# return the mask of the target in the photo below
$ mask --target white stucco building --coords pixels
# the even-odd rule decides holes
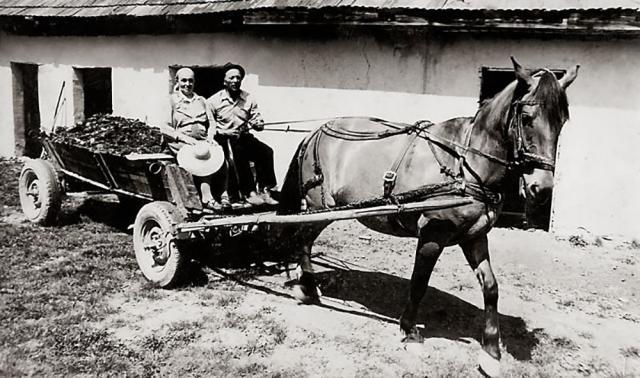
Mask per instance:
[[[364,115],[408,122],[424,119],[436,121],[475,113],[480,95],[499,87],[513,54],[525,67],[563,69],[580,63],[580,75],[568,90],[572,120],[566,125],[561,139],[552,213],[552,231],[568,235],[583,227],[595,233],[640,237],[640,223],[633,217],[640,212],[640,147],[640,27],[636,26],[640,7],[632,0],[590,1],[501,0],[447,1],[442,0],[340,1],[263,0],[259,1],[171,0],[33,1],[0,0],[0,157],[30,153],[28,130],[67,126],[95,111],[106,111],[156,124],[167,123],[168,95],[176,66],[196,66],[201,92],[214,91],[220,83],[217,68],[229,61],[242,64],[249,73],[243,87],[256,95],[266,122],[353,115]],[[303,133],[265,132],[263,138],[276,149],[276,170],[281,181],[293,152]],[[291,125],[309,129],[318,126],[318,121]]]

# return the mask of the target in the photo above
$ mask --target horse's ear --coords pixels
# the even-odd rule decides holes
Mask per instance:
[[[569,70],[559,81],[559,83],[563,89],[565,89],[576,79],[580,66],[579,64]]]
[[[526,85],[529,89],[530,88],[534,85],[534,81],[530,75],[526,73],[526,72],[522,67],[515,59],[512,55],[511,59],[513,63],[514,69],[515,74],[518,81],[519,82]]]

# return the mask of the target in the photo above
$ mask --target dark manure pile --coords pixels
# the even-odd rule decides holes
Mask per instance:
[[[96,152],[117,155],[126,155],[132,153],[146,154],[162,152],[162,133],[157,129],[152,127],[141,121],[108,114],[99,114],[90,117],[82,123],[67,129],[61,128],[48,138],[55,143],[61,143],[84,147]]]

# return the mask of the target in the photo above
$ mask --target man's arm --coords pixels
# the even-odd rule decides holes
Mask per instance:
[[[215,115],[214,114],[214,109],[209,100],[202,98],[204,103],[206,115],[207,119],[208,119],[209,125],[207,132],[207,140],[213,143],[213,139],[216,134],[218,127]]]
[[[251,94],[249,97],[250,104],[248,118],[248,123],[250,127],[257,131],[262,131],[264,128],[264,121],[259,111],[257,103]]]

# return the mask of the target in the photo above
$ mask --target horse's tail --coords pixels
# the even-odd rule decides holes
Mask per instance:
[[[303,146],[307,141],[305,140],[301,141],[291,161],[281,190],[279,207],[277,213],[280,214],[291,214],[298,213],[300,209],[302,197],[302,193],[300,171],[300,154]]]

